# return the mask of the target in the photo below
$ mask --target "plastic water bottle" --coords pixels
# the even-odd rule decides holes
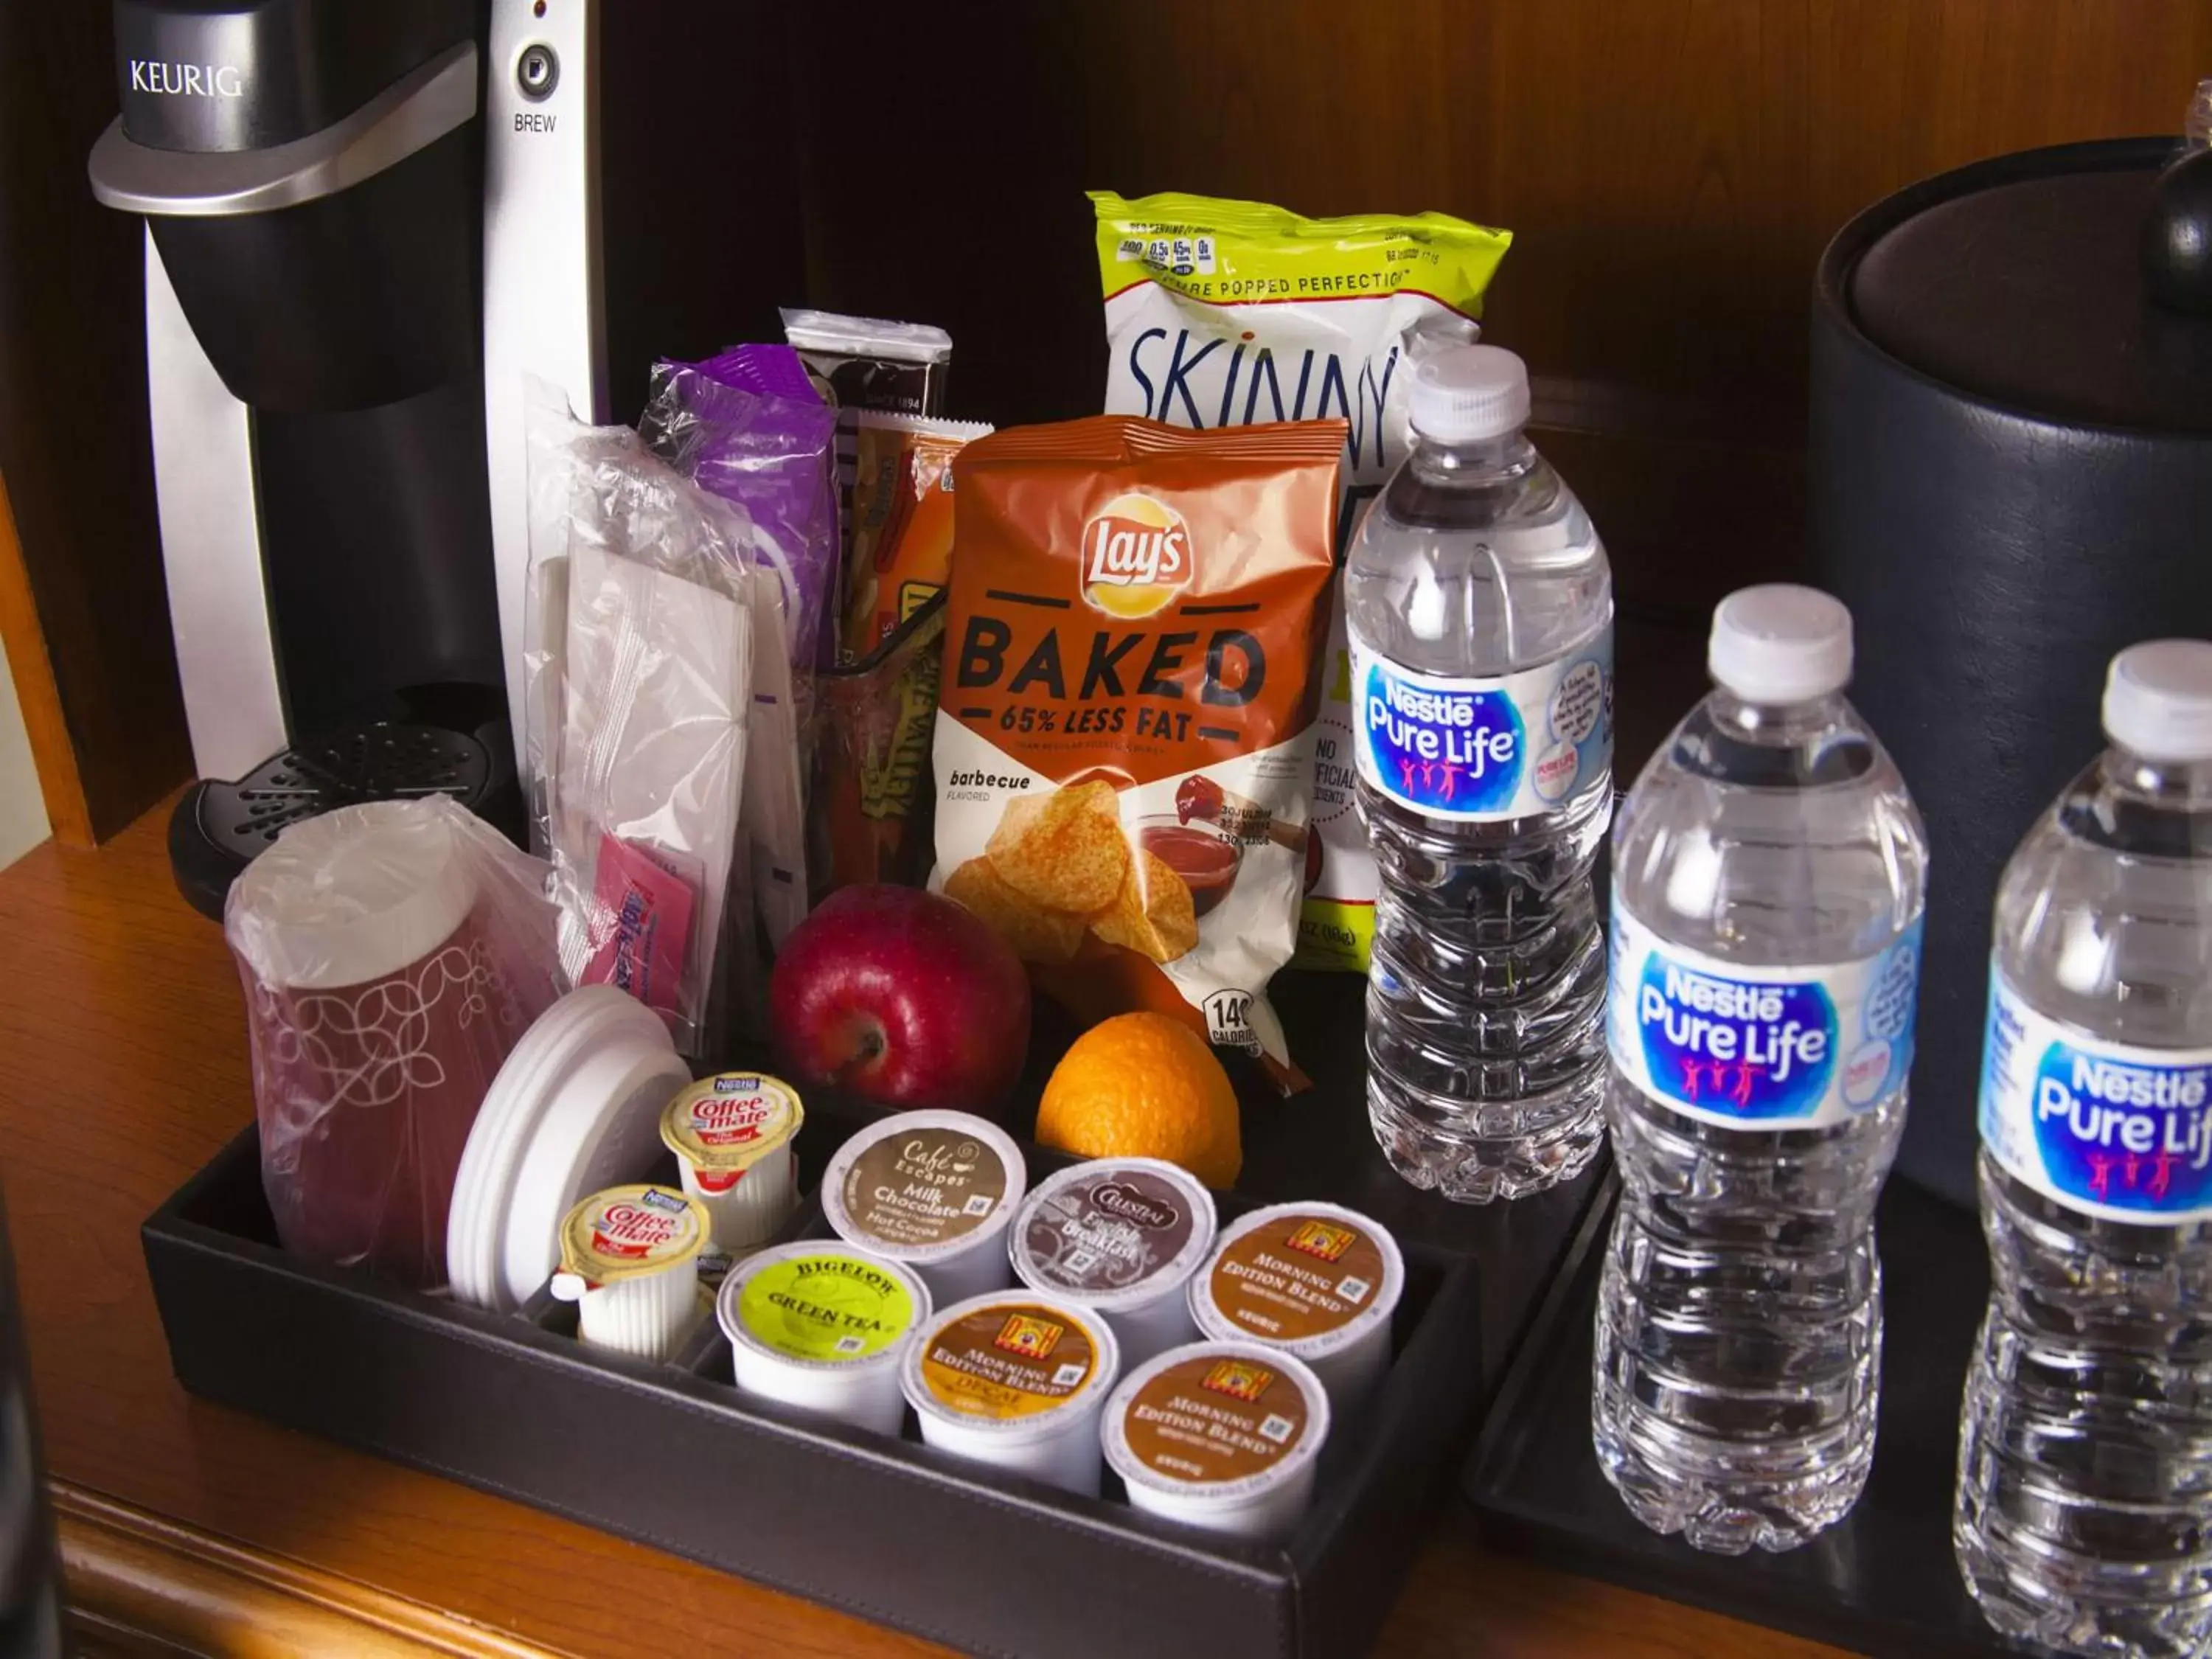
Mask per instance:
[[[1962,1577],[1997,1630],[2077,1655],[2195,1656],[2212,1651],[2212,644],[2165,641],[2125,650],[2112,663],[2102,709],[2110,747],[2036,823],[2008,866],[1998,891],[1979,1111],[1981,1208],[1994,1285],[1963,1401],[1954,1544]]]
[[[1529,408],[1526,368],[1511,352],[1475,345],[1440,352],[1416,368],[1408,403],[1414,444],[1365,514],[1348,555],[1346,595],[1359,803],[1380,876],[1366,1023],[1370,1121],[1390,1164],[1413,1184],[1470,1203],[1535,1194],[1581,1172],[1601,1144],[1603,952],[1589,874],[1610,811],[1613,611],[1608,563],[1586,512],[1523,434]]]
[[[1759,586],[1732,594],[1715,612],[1708,665],[1716,685],[1654,757],[1621,808],[1613,837],[1607,1114],[1624,1189],[1601,1280],[1593,1387],[1593,1434],[1599,1462],[1632,1512],[1646,1525],[1715,1552],[1794,1548],[1847,1513],[1863,1487],[1874,1450],[1882,1322],[1872,1215],[1905,1121],[1921,950],[1927,847],[1922,820],[1892,760],[1842,694],[1851,668],[1850,615],[1837,600],[1807,587]]]

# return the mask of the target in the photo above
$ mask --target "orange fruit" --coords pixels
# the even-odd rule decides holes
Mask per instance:
[[[1178,1020],[1158,1012],[1139,1012],[1111,1018],[1079,1036],[1056,1067],[1042,1091],[1035,1137],[1042,1145],[1085,1158],[1142,1155],[1174,1162],[1212,1188],[1228,1188],[1242,1169],[1241,1134],[1237,1099],[1229,1076],[1204,1039]]]

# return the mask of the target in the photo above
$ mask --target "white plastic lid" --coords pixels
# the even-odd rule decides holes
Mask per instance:
[[[988,1292],[935,1312],[902,1356],[900,1376],[904,1395],[918,1413],[1015,1445],[1057,1437],[1077,1422],[1094,1419],[1119,1378],[1119,1343],[1105,1319],[1033,1291],[1019,1288]],[[937,1375],[956,1373],[936,1358],[939,1343],[956,1326],[986,1325],[985,1316],[1012,1334],[1002,1334],[994,1347],[1018,1340],[1021,1328],[1034,1328],[1038,1321],[1080,1335],[1090,1350],[1087,1367],[1065,1394],[1049,1400],[1000,1383],[989,1395],[1003,1402],[1014,1396],[1000,1414],[962,1411],[940,1396],[932,1383]],[[1042,1356],[1046,1362],[1069,1352],[1064,1342]]]
[[[2111,664],[2102,703],[2102,725],[2106,734],[2116,744],[2148,760],[2181,763],[2212,760],[2212,642],[2173,639],[2140,643],[2121,651]]]
[[[474,904],[475,889],[466,857],[443,810],[453,804],[397,799],[338,809],[290,825],[237,877],[226,903],[226,934],[265,985],[319,990],[381,980],[428,957],[461,926]]]
[[[553,1004],[520,1039],[494,1079],[469,1134],[455,1181],[447,1229],[447,1273],[452,1292],[459,1301],[501,1311],[519,1306],[546,1282],[559,1262],[557,1233],[562,1218],[583,1195],[642,1177],[660,1158],[659,1120],[667,1099],[690,1079],[659,1016],[611,985],[574,989]]]
[[[1331,1429],[1331,1407],[1324,1384],[1304,1362],[1287,1351],[1240,1340],[1200,1341],[1175,1347],[1154,1357],[1125,1377],[1109,1399],[1102,1428],[1102,1445],[1107,1462],[1126,1482],[1182,1496],[1227,1504],[1242,1504],[1289,1481],[1322,1451]],[[1294,1439],[1288,1438],[1291,1419],[1279,1419],[1281,1433],[1268,1437],[1287,1440],[1279,1456],[1267,1467],[1239,1478],[1212,1480],[1180,1478],[1145,1461],[1130,1442],[1127,1419],[1143,1389],[1162,1373],[1195,1362],[1244,1363],[1292,1386],[1303,1399],[1305,1421]]]
[[[1841,690],[1850,680],[1853,659],[1852,623],[1848,609],[1832,596],[1808,586],[1771,583],[1740,590],[1723,599],[1715,611],[1709,645],[1708,665],[1711,678],[1723,688],[1751,703],[1802,702]]]
[[[1443,443],[1473,442],[1515,432],[1527,423],[1531,402],[1526,367],[1516,354],[1493,345],[1455,346],[1422,359],[1415,367],[1407,410],[1413,428],[1422,436]]]

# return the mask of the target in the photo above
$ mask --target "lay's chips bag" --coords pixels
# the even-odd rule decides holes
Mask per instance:
[[[1216,1045],[1255,1055],[1285,1090],[1301,1085],[1265,988],[1293,952],[1310,855],[1308,797],[1344,422],[1312,421],[1200,434],[1139,419],[1098,418],[1004,431],[971,441],[953,459],[955,537],[934,744],[937,865],[931,884],[967,906],[1012,943],[1040,988],[1088,1022],[1139,1007],[1176,1013]]]
[[[1092,191],[1110,356],[1104,410],[1203,429],[1332,416],[1346,422],[1343,495],[1334,540],[1338,550],[1411,441],[1407,410],[1412,362],[1432,350],[1474,340],[1486,288],[1511,235],[1437,213],[1309,219],[1267,205],[1169,192],[1133,200]],[[1304,902],[1297,965],[1366,971],[1377,880],[1355,803],[1347,641],[1340,599],[1331,605],[1312,794],[1322,854]]]

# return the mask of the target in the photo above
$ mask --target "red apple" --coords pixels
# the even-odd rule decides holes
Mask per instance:
[[[1030,1032],[1030,994],[1026,973],[1011,945],[967,908],[937,894],[885,884],[842,889],[824,901],[785,941],[773,969],[768,992],[772,1036],[782,1068],[800,1085],[834,1085],[870,1101],[900,1109],[949,1109],[990,1113],[1005,1101],[1023,1071]]]

